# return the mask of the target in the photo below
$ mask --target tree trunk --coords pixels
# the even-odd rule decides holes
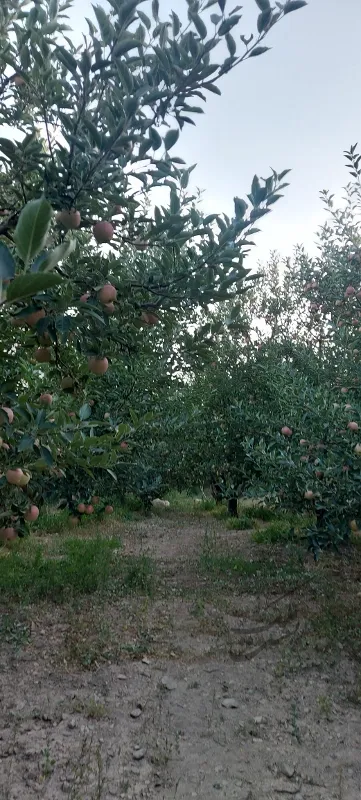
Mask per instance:
[[[228,513],[230,517],[238,517],[238,508],[237,497],[233,497],[228,499]]]

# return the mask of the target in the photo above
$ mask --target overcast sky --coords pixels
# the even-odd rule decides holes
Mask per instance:
[[[222,80],[222,97],[210,95],[203,116],[197,117],[197,128],[187,125],[174,151],[189,163],[198,162],[193,184],[204,190],[203,208],[208,211],[232,213],[234,195],[244,196],[249,190],[253,174],[268,176],[270,165],[277,170],[292,168],[289,187],[283,200],[279,201],[267,219],[261,221],[262,231],[256,238],[257,246],[251,260],[267,258],[269,250],[276,249],[285,255],[290,254],[294,245],[302,242],[314,253],[315,230],[325,218],[318,192],[325,187],[342,196],[341,190],[348,178],[344,165],[343,151],[361,138],[361,115],[360,92],[361,60],[360,34],[361,26],[361,0],[310,0],[307,7],[290,15],[273,29],[267,43],[273,48],[264,55],[246,62]],[[83,18],[91,13],[90,0],[75,0],[71,14],[72,22],[78,33],[85,29]],[[258,11],[255,0],[243,0],[244,22],[241,32],[247,35],[254,28]],[[160,0],[162,19],[173,7],[181,16],[187,0]],[[237,4],[237,0],[227,0],[231,9]],[[105,0],[99,3],[107,8]]]

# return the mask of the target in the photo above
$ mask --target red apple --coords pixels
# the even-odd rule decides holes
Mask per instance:
[[[122,441],[120,445],[120,449],[124,450],[128,449],[128,445],[127,442]]]
[[[85,507],[85,513],[88,515],[90,515],[94,513],[94,510],[93,505],[90,504]]]
[[[6,475],[6,479],[9,484],[14,485],[20,485],[22,479],[24,474],[22,470],[19,468],[14,468],[16,469],[11,469],[7,470]]]
[[[98,292],[97,297],[99,302],[104,305],[111,303],[117,299],[117,291],[115,287],[110,283],[106,283]]]
[[[109,505],[106,505],[104,511],[108,514],[112,514],[114,510],[113,506]]]
[[[353,421],[350,421],[347,426],[349,430],[354,432],[358,431],[359,427],[357,422]]]
[[[79,503],[77,507],[77,509],[80,514],[84,514],[86,510],[86,507],[84,503]]]
[[[0,528],[0,539],[1,540],[5,542],[7,541],[11,541],[17,538],[17,534],[16,530],[12,527],[8,527],[4,528]]]
[[[116,308],[115,307],[114,303],[108,303],[103,306],[103,310],[105,314],[109,316],[115,313]]]
[[[46,405],[51,405],[52,403],[53,398],[51,394],[47,393],[43,393],[45,394],[41,394],[38,400]]]
[[[311,490],[306,490],[304,494],[304,498],[309,501],[314,499],[315,496],[313,491]]]
[[[37,520],[40,512],[38,507],[35,505],[31,505],[24,515],[24,519],[29,522],[32,522]]]
[[[80,296],[79,302],[80,301],[82,303],[86,303],[90,296],[91,296],[89,292],[87,292]]]
[[[286,436],[284,437],[291,437],[293,432],[291,428],[287,426],[283,426],[281,430],[282,435]]]
[[[80,226],[81,217],[80,212],[73,209],[70,210],[64,210],[56,214],[56,221],[61,225],[67,230],[76,229]]]
[[[35,352],[35,360],[39,363],[49,363],[51,360],[51,353],[49,349],[44,347],[42,348],[38,348]]]
[[[91,357],[88,360],[89,371],[96,375],[103,375],[107,372],[109,365],[108,359],[105,357],[101,358]]]
[[[91,503],[94,505],[98,505],[100,501],[100,500],[99,496],[93,496],[91,499]]]
[[[93,234],[95,239],[97,243],[109,243],[114,235],[114,229],[113,225],[109,222],[105,221],[101,221],[96,223],[93,227]]]
[[[27,323],[29,327],[34,328],[39,320],[44,318],[46,316],[45,311],[44,309],[40,309],[38,310],[33,312],[25,318],[25,322]]]

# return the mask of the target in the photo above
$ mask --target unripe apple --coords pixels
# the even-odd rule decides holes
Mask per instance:
[[[96,223],[93,227],[93,234],[95,238],[97,243],[109,243],[114,235],[114,229],[113,225],[109,222],[105,221],[101,221]]]
[[[106,420],[110,418],[110,413],[108,412],[107,411],[104,415],[104,420]]]
[[[53,398],[51,394],[47,393],[43,393],[45,394],[41,394],[38,400],[46,405],[51,405],[52,403]]]
[[[344,394],[348,393],[348,388],[346,387],[342,387],[341,389],[341,393]]]
[[[4,442],[2,444],[2,448],[7,451],[11,450],[10,449],[10,445],[8,443]]]
[[[20,87],[25,85],[26,83],[25,79],[21,76],[21,75],[17,74],[12,78],[12,82],[13,82],[15,86]]]
[[[144,324],[149,325],[154,325],[158,323],[159,319],[155,314],[151,312],[147,312],[143,311],[141,315],[141,320]]]
[[[40,309],[38,310],[33,312],[25,318],[25,322],[27,323],[29,327],[34,328],[39,320],[44,318],[46,316],[45,311],[44,309]]]
[[[354,431],[354,432],[358,431],[359,427],[357,422],[353,421],[350,421],[347,426],[350,431]]]
[[[90,296],[91,296],[89,292],[87,292],[80,296],[79,302],[84,303],[86,303]]]
[[[308,441],[304,439],[301,439],[299,442],[299,443],[301,446],[305,446],[308,445]]]
[[[63,378],[61,382],[61,388],[65,390],[73,388],[74,384],[74,381],[72,377],[71,376],[67,376]]]
[[[12,424],[14,419],[14,413],[12,409],[8,407],[0,407],[0,424],[3,424],[7,422],[7,423]]]
[[[56,214],[56,221],[61,225],[67,230],[76,229],[80,226],[81,217],[80,212],[73,209],[70,210],[64,210]]]
[[[16,469],[11,469],[7,470],[6,475],[6,479],[9,484],[14,485],[20,485],[20,483],[24,474],[22,470],[19,468],[14,468]]]
[[[108,514],[112,514],[114,510],[113,506],[109,505],[106,505],[104,511]]]
[[[111,283],[107,283],[98,291],[97,298],[100,303],[104,305],[111,303],[117,299],[117,291],[115,287]]]
[[[90,515],[94,513],[94,510],[93,505],[90,504],[85,507],[85,513],[88,515]]]
[[[115,307],[114,303],[111,302],[104,305],[103,308],[104,313],[108,315],[109,316],[115,313]]]
[[[35,505],[31,505],[24,515],[24,519],[28,522],[32,522],[37,520],[40,512],[38,507]]]
[[[355,445],[354,451],[357,456],[361,456],[361,444],[359,443]]]
[[[84,514],[86,509],[86,507],[84,503],[79,503],[77,507],[77,509],[80,514]]]
[[[121,442],[120,447],[120,449],[124,450],[128,449],[128,445],[127,442]]]
[[[356,520],[351,520],[349,524],[351,530],[354,532],[358,530],[358,526]]]
[[[345,297],[349,297],[353,296],[356,292],[355,288],[351,285],[350,285],[346,288],[345,293]]]
[[[22,472],[22,473],[19,484],[22,488],[23,487],[27,486],[30,481],[31,477],[31,474],[26,470]]]
[[[91,357],[88,360],[89,371],[96,375],[104,375],[107,371],[109,366],[108,359],[105,357],[101,358]]]
[[[291,437],[293,432],[292,429],[287,426],[283,426],[281,430],[282,435],[286,436],[284,437]]]
[[[35,360],[39,363],[49,363],[51,360],[51,353],[49,349],[44,347],[42,348],[38,348],[35,352]]]
[[[315,496],[313,491],[311,490],[306,490],[304,494],[304,499],[309,500],[309,501],[314,499]]]

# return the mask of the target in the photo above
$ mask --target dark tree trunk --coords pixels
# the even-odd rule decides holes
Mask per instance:
[[[238,505],[236,496],[228,499],[228,513],[230,517],[238,517]]]

